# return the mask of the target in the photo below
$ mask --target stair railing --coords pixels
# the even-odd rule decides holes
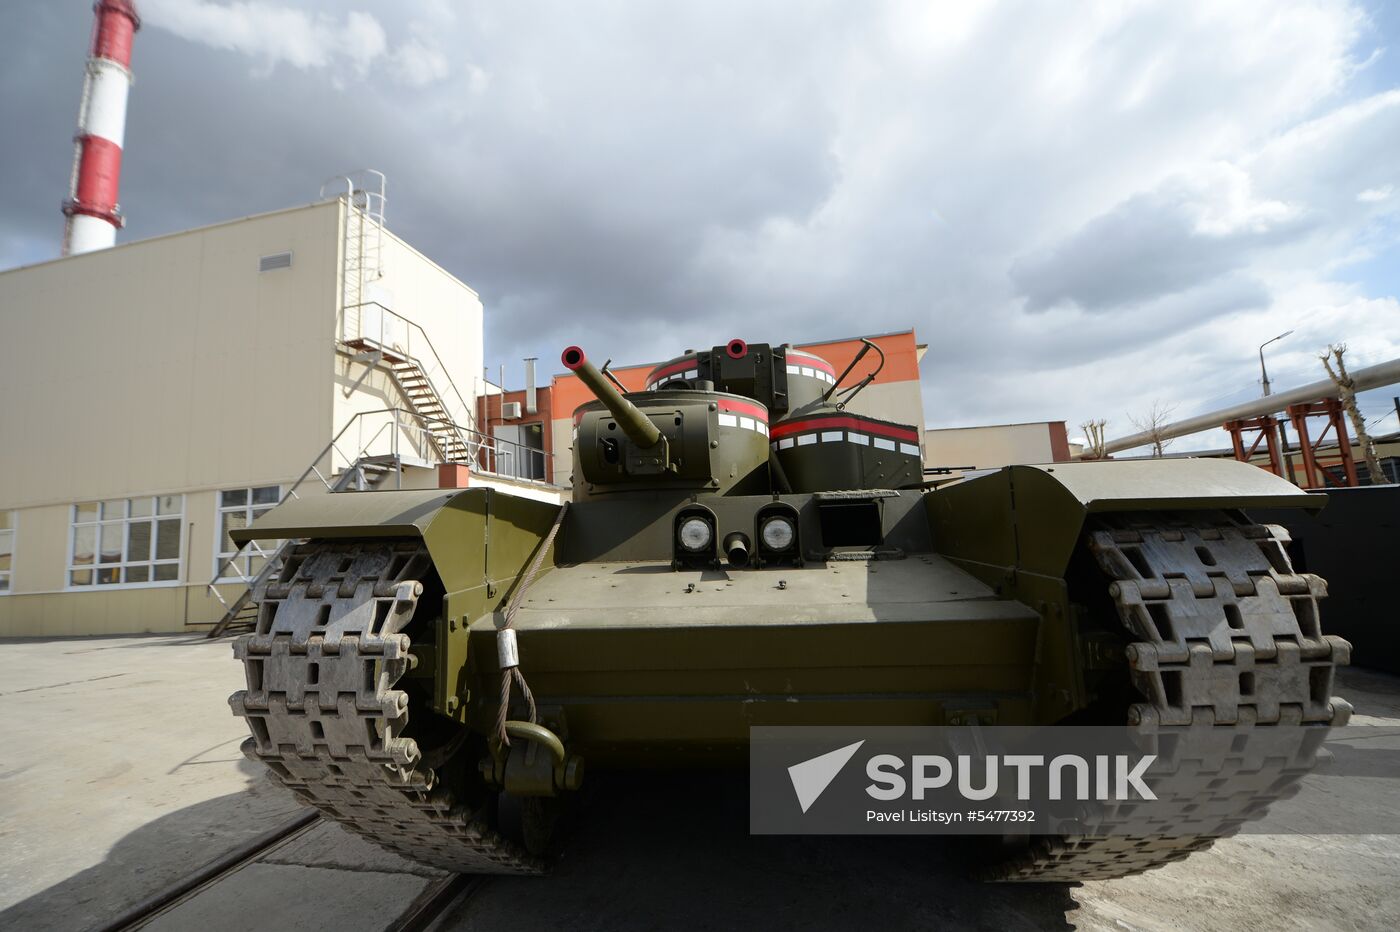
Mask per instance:
[[[476,411],[465,400],[425,330],[417,323],[395,312],[376,301],[368,301],[344,308],[341,342],[362,342],[381,352],[386,352],[416,362],[442,401],[453,423],[474,431],[476,427]],[[449,391],[444,392],[439,386],[445,386]]]
[[[319,482],[328,493],[347,491],[357,481],[364,491],[367,470],[374,467],[385,473],[392,472],[396,488],[402,488],[405,453],[411,453],[411,458],[427,463],[427,454],[435,447],[434,432],[450,427],[470,437],[479,457],[471,464],[485,474],[536,482],[516,469],[513,475],[493,468],[505,461],[522,464],[528,456],[548,457],[543,451],[500,438],[491,438],[441,418],[429,417],[407,409],[394,407],[356,413],[328,442],[278,500],[278,506]],[[217,638],[248,603],[254,590],[276,571],[293,540],[281,540],[270,552],[253,540],[256,553],[250,554],[247,543],[239,545],[231,554],[221,559],[206,588],[226,611],[208,636]],[[250,555],[264,557],[265,563],[253,577],[224,575],[241,559]],[[219,585],[246,584],[243,593],[230,603],[219,590]],[[363,431],[368,422],[373,428],[368,438],[349,443],[354,431]],[[373,453],[387,444],[388,453]],[[347,464],[337,473],[337,462]],[[539,460],[544,467],[549,465],[547,458]]]

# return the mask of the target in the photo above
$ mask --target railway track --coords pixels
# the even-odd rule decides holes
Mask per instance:
[[[307,810],[284,823],[251,839],[143,900],[96,928],[93,932],[131,932],[142,928],[207,893],[248,866],[258,863],[325,821],[317,811]],[[473,894],[488,878],[459,874],[449,874],[431,882],[384,928],[384,932],[421,932],[452,905]]]

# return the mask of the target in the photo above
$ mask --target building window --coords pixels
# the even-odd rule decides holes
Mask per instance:
[[[11,592],[12,583],[13,557],[15,544],[16,512],[0,510],[0,594]]]
[[[215,571],[219,579],[248,579],[256,576],[276,548],[278,542],[271,540],[250,541],[241,555],[229,532],[249,526],[255,519],[275,506],[281,498],[280,485],[223,490],[220,494],[217,512],[217,521],[219,540]]]
[[[75,587],[179,582],[181,565],[184,499],[181,494],[80,503],[73,507],[69,585]]]

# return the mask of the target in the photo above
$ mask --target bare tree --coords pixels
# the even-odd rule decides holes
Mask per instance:
[[[1129,419],[1139,432],[1149,434],[1153,448],[1152,457],[1163,457],[1165,447],[1172,441],[1163,437],[1163,430],[1169,422],[1169,418],[1175,409],[1175,405],[1163,405],[1154,399],[1148,412],[1141,418],[1129,414]]]
[[[1356,403],[1354,382],[1348,374],[1343,358],[1347,348],[1345,344],[1329,345],[1327,351],[1319,357],[1323,363],[1329,377],[1336,387],[1342,404],[1352,423],[1357,445],[1360,446],[1372,484],[1385,482],[1385,475],[1380,465],[1374,442],[1366,431],[1365,422]],[[1338,442],[1347,442],[1343,436]]]
[[[1104,418],[1081,423],[1080,427],[1085,433],[1087,445],[1082,458],[1087,459],[1103,459],[1107,457],[1105,436],[1104,432],[1107,422]]]

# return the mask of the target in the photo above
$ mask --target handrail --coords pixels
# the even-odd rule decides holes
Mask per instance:
[[[337,482],[330,482],[317,467],[328,455],[339,454],[349,464],[341,478],[352,473],[366,456],[367,452],[391,425],[395,429],[391,437],[391,455],[400,483],[402,478],[403,463],[399,448],[399,437],[404,431],[419,427],[428,433],[430,424],[452,426],[473,438],[479,457],[483,450],[491,455],[473,461],[483,474],[526,481],[535,481],[520,475],[518,468],[514,475],[500,472],[490,466],[499,466],[503,452],[516,465],[532,461],[526,457],[539,454],[541,466],[548,466],[554,454],[512,441],[482,435],[473,429],[460,427],[445,419],[432,417],[403,408],[390,407],[355,413],[310,462],[308,466],[279,499],[278,506],[293,497],[300,497],[297,492],[313,475],[330,491],[336,491]],[[340,444],[349,431],[366,419],[377,415],[392,415],[392,420],[385,420],[367,441],[360,443],[354,455],[347,455]],[[220,562],[206,588],[227,609],[228,603],[217,590],[217,584],[241,581],[247,577],[227,577],[223,574],[245,553],[246,544],[242,544]],[[333,459],[327,472],[335,470]],[[547,483],[556,488],[564,488],[556,483]],[[552,476],[553,470],[542,470]],[[502,445],[513,449],[501,450]]]
[[[469,429],[475,431],[476,417],[474,409],[466,402],[451,376],[449,371],[423,327],[414,321],[396,312],[377,301],[365,301],[345,308],[342,320],[342,331],[350,321],[349,311],[357,311],[356,318],[362,331],[353,337],[342,332],[342,340],[357,339],[373,339],[380,348],[391,348],[392,344],[386,342],[384,321],[386,315],[401,321],[411,331],[417,331],[436,365],[436,371],[440,372],[459,404],[461,414],[466,416]],[[363,333],[364,308],[373,306],[381,312],[378,338],[368,337]],[[416,361],[420,360],[420,354],[415,352],[410,344],[403,348],[404,353]]]

